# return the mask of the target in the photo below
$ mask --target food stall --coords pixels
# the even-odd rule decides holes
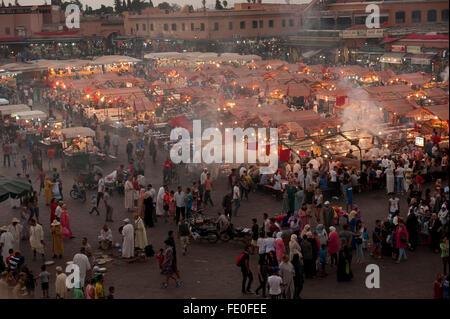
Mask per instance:
[[[16,125],[24,132],[26,132],[26,140],[32,140],[37,143],[40,138],[43,130],[43,125],[48,116],[45,112],[38,110],[34,110],[32,111],[24,111],[12,113],[11,118],[13,123],[15,118]]]

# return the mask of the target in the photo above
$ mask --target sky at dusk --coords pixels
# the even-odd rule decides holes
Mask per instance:
[[[100,7],[103,3],[106,6],[114,6],[114,0],[80,0],[83,4],[83,5],[87,4],[95,9]],[[200,8],[202,5],[202,0],[168,0],[166,2],[180,4],[178,5],[183,6],[186,4],[192,4],[196,8]],[[24,5],[34,5],[45,4],[46,0],[19,0],[19,4]],[[247,2],[242,0],[227,0],[228,4],[228,7],[232,7],[232,4],[236,3]],[[206,2],[208,8],[214,8],[216,0],[207,0]],[[292,4],[307,3],[311,0],[291,0],[290,3]],[[273,3],[286,3],[286,0],[276,0],[264,1],[262,2]],[[152,0],[154,5],[164,2],[164,0]],[[9,2],[14,3],[14,0],[4,0],[4,4],[8,5]],[[47,0],[47,4],[51,2],[51,0]],[[143,1],[149,1],[145,0]]]

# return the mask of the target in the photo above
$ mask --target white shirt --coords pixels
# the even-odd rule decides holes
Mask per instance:
[[[260,254],[264,254],[266,252],[265,239],[263,238],[258,238],[257,243],[258,249],[258,253]]]
[[[293,167],[293,173],[296,174],[294,173],[299,173],[299,172],[301,169],[301,165],[299,163],[295,163]]]
[[[233,189],[233,200],[238,199],[240,199],[240,191],[238,186],[234,186]]]
[[[282,279],[281,277],[276,275],[273,275],[268,277],[269,293],[271,295],[277,295],[281,294],[281,289]]]
[[[399,198],[396,197],[395,199],[390,198],[389,200],[390,204],[390,212],[396,212],[398,210]]]
[[[62,210],[62,208],[63,207],[59,206],[55,209],[55,213],[56,217],[57,217],[59,218],[61,214]]]
[[[243,165],[240,169],[239,174],[240,178],[241,177],[246,174],[243,173],[247,170],[246,169]]]
[[[400,166],[396,169],[397,177],[403,178],[404,176],[404,168]]]
[[[176,204],[177,207],[185,207],[185,193],[183,191],[179,192],[177,191],[174,195],[174,197]]]
[[[330,177],[331,175],[330,180],[332,182],[336,182],[337,180],[337,175],[336,171],[332,170],[330,172]]]
[[[308,169],[309,167],[309,165],[312,164],[314,170],[319,170],[320,163],[319,162],[319,161],[313,158],[314,159],[311,159],[307,164]]]
[[[98,191],[99,193],[103,193],[105,188],[105,183],[103,178],[100,178],[98,182]]]
[[[204,170],[201,174],[200,179],[200,181],[202,185],[204,184],[206,179],[207,179],[207,174]]]
[[[119,144],[119,137],[116,133],[115,135],[113,135],[112,139],[112,143],[114,146],[118,146]]]
[[[269,253],[271,251],[276,251],[275,246],[275,238],[271,237],[268,237],[264,239],[265,241],[266,253]]]

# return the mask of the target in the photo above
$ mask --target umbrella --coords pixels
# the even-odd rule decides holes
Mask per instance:
[[[31,192],[32,186],[27,179],[23,178],[11,177],[0,177],[0,202],[7,200],[11,195],[15,196],[19,195],[19,196],[24,194],[27,192]]]

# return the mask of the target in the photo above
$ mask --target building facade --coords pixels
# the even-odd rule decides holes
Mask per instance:
[[[232,10],[190,11],[188,5],[178,12],[153,8],[147,8],[140,13],[136,12],[124,12],[124,28],[126,36],[162,39],[189,40],[226,40],[244,38],[256,38],[279,37],[296,34],[301,28],[300,21],[301,5],[259,4],[237,3]]]

